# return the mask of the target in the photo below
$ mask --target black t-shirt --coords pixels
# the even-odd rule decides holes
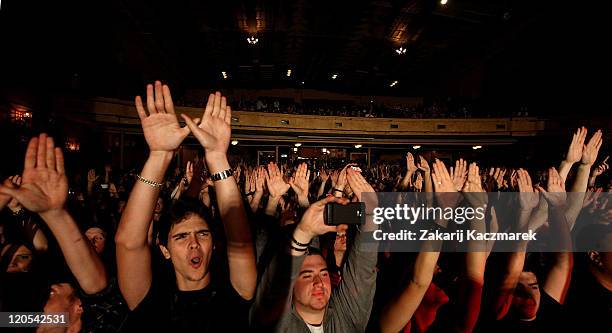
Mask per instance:
[[[607,331],[612,325],[612,291],[606,289],[597,281],[585,266],[576,264],[565,304],[565,310],[564,317],[567,323],[567,327],[576,330],[583,330],[587,327],[601,327],[603,331]]]
[[[243,299],[228,282],[224,284],[210,284],[202,290],[192,291],[178,291],[175,286],[162,285],[153,283],[148,293],[138,306],[129,314],[123,332],[232,332],[245,331],[248,327],[248,313],[251,302]]]
[[[511,308],[509,312],[502,320],[484,319],[480,320],[474,332],[477,333],[496,332],[501,333],[517,333],[515,332],[527,333],[565,332],[564,328],[563,311],[563,305],[558,302],[541,288],[540,304],[535,319],[530,321],[521,320],[515,316]]]

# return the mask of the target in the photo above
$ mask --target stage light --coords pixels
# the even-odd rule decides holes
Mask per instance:
[[[221,72],[223,79],[227,79],[228,77],[227,72],[223,71]]]
[[[236,145],[240,142],[238,140],[234,140],[230,142],[232,143],[231,144],[235,146]]]
[[[331,77],[331,79],[335,80],[336,78],[337,80],[338,74],[333,74]]]
[[[419,145],[415,145],[411,147],[415,150],[422,148],[421,147],[420,145]]]
[[[392,82],[391,82],[389,86],[392,87],[393,87],[398,84],[398,81],[396,80]]]
[[[448,1],[449,0],[442,0],[439,2],[443,5],[446,5]]]
[[[303,144],[299,143],[295,143],[294,145],[295,147],[299,147]]]
[[[362,147],[362,145],[361,144],[357,144],[353,147],[357,148],[357,149]]]
[[[320,150],[324,153],[328,152],[327,151],[327,149],[325,148],[323,148]]]
[[[407,49],[400,46],[399,48],[394,51],[399,55],[404,55],[406,53]]]
[[[281,156],[279,157],[283,158],[287,158],[287,154],[281,154]]]
[[[286,76],[289,77],[291,76],[292,72],[292,71],[293,70],[289,69],[288,68]]]
[[[293,151],[296,152],[298,151],[298,148],[293,148]]]
[[[472,149],[477,150],[477,149],[481,149],[483,147],[480,145],[476,145],[472,147]]]

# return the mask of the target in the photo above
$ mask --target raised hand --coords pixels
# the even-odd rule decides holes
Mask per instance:
[[[452,207],[454,208],[457,204],[460,198],[455,186],[452,181],[452,179],[446,167],[442,161],[436,159],[433,165],[433,171],[431,175],[434,185],[435,195],[440,206],[445,207]]]
[[[466,181],[467,177],[467,162],[461,158],[461,159],[457,160],[455,164],[455,168],[451,167],[450,170],[450,175],[454,185],[457,191],[461,191]]]
[[[296,193],[301,206],[305,207],[309,205],[308,198],[308,193],[310,172],[306,163],[301,163],[298,167],[293,177],[289,180],[289,184]]]
[[[347,180],[347,168],[352,165],[350,164],[346,166],[339,172],[337,180],[334,187],[335,188],[341,191],[344,191],[345,186],[346,188]]]
[[[180,126],[175,114],[174,108],[169,88],[165,85],[162,86],[161,82],[156,81],[155,86],[151,85],[147,85],[147,108],[149,115],[146,113],[140,96],[136,96],[135,103],[138,114],[140,118],[145,138],[151,152],[158,151],[166,152],[176,150],[189,133],[189,128]]]
[[[479,173],[479,166],[474,162],[469,165],[467,176],[467,180],[462,190],[464,192],[473,192],[471,193],[480,192],[484,192],[484,191]]]
[[[598,153],[603,141],[602,134],[601,130],[598,130],[591,138],[587,144],[583,148],[581,156],[581,163],[585,165],[592,166],[595,162],[597,158]]]
[[[566,201],[567,194],[566,193],[564,181],[558,173],[554,167],[549,169],[548,174],[549,175],[547,184],[547,188],[545,191],[542,187],[538,186],[537,189],[539,192],[543,193],[544,197],[551,206],[557,207],[565,205]]]
[[[21,176],[17,175],[8,178],[9,182],[7,183],[11,184],[9,186],[13,188],[17,188],[21,185],[22,181],[22,180]],[[22,208],[21,204],[14,198],[11,198],[9,203],[8,204],[9,209],[10,209],[14,212],[19,212]]]
[[[581,160],[583,152],[583,148],[587,133],[587,129],[584,127],[582,127],[577,129],[576,133],[574,134],[566,155],[565,161],[572,164],[577,162]]]
[[[198,140],[205,150],[207,162],[212,158],[219,156],[225,156],[229,146],[231,135],[231,107],[227,105],[226,98],[222,96],[219,91],[214,94],[210,94],[203,114],[199,122],[197,118],[193,119],[184,114],[180,114],[194,135]]]
[[[587,192],[584,199],[582,207],[583,208],[590,206],[592,203],[596,202],[599,197],[602,193],[603,192],[603,188],[599,188],[595,189],[596,188],[592,188],[587,191]]]
[[[416,166],[414,156],[409,151],[406,156],[406,163],[407,169],[409,174],[412,174],[418,170],[418,167]]]
[[[340,172],[338,170],[334,170],[331,174],[332,183],[332,187],[335,187],[336,183],[337,184]]]
[[[11,187],[3,185],[0,186],[0,193],[13,197],[27,209],[33,212],[44,214],[63,210],[68,193],[68,181],[65,174],[64,167],[64,160],[62,152],[60,148],[56,148],[52,138],[43,133],[37,138],[35,137],[30,140],[26,153],[21,186],[17,187]]]
[[[429,173],[430,171],[430,167],[427,161],[423,156],[419,156],[419,162],[417,165],[417,167],[421,170],[426,173]]]
[[[414,185],[415,189],[420,192],[422,190],[423,186],[423,175],[422,177],[421,173],[417,173],[417,176]]]
[[[255,192],[259,193],[263,193],[264,189],[266,171],[264,167],[260,166],[254,170],[255,184]]]
[[[307,237],[294,237],[301,242],[303,238],[308,241],[317,236],[330,232],[336,232],[336,226],[326,225],[324,222],[324,208],[327,203],[334,202],[345,205],[349,203],[349,200],[345,198],[336,198],[331,196],[314,203],[306,210],[296,228],[294,235],[298,233]]]
[[[266,181],[268,189],[270,196],[278,198],[283,195],[289,190],[290,186],[283,180],[283,176],[280,171],[278,167],[273,161],[268,164],[268,168],[266,176]]]
[[[99,176],[95,174],[95,169],[91,169],[88,172],[88,174],[87,179],[88,183],[93,183],[99,179]]]
[[[452,179],[446,167],[442,161],[436,159],[433,164],[433,170],[432,177],[434,184],[434,188],[436,192],[457,192],[456,188],[452,181]]]
[[[518,186],[520,193],[519,201],[520,207],[524,210],[531,210],[537,206],[539,202],[539,196],[536,192],[535,194],[531,178],[526,170],[521,168],[517,172],[517,180]]]
[[[493,177],[496,183],[498,189],[501,189],[505,187],[506,185],[504,178],[505,175],[507,170],[504,168],[495,168],[495,173],[494,171]]]
[[[320,174],[321,180],[324,184],[329,179],[330,175],[329,172],[328,174],[324,168],[321,168]]]
[[[606,156],[606,157],[603,162],[598,165],[592,172],[592,177],[596,177],[599,176],[609,169],[609,165],[607,163],[609,156]]]
[[[359,201],[364,201],[363,193],[374,193],[374,189],[363,176],[360,172],[349,168],[346,172],[348,183],[355,195]],[[373,209],[379,202],[369,202],[365,205],[372,205],[367,209]],[[372,195],[367,198],[371,197],[375,198],[375,196]]]
[[[187,180],[187,184],[190,184],[193,178],[194,173],[193,170],[193,164],[191,161],[187,161],[186,165],[185,178]]]

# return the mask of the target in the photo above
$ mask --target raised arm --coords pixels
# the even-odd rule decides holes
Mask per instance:
[[[189,133],[189,129],[185,127],[181,128],[175,114],[169,88],[158,81],[154,85],[147,85],[147,107],[149,114],[145,112],[140,96],[137,96],[135,101],[146,141],[150,149],[149,156],[131,192],[115,236],[119,287],[130,309],[134,309],[143,300],[151,285],[152,277],[150,251],[147,236],[150,225],[165,173],[172,159],[174,151]]]
[[[214,179],[216,198],[227,241],[227,253],[229,265],[231,283],[235,290],[245,299],[251,299],[255,292],[257,276],[255,253],[249,225],[247,219],[245,210],[238,186],[233,176],[222,179]],[[200,122],[194,120],[183,114],[181,115],[193,133],[205,150],[205,158],[211,177],[231,169],[227,157],[227,153],[231,136],[231,108],[227,104],[226,99],[218,92],[215,94],[211,94]]]
[[[308,197],[309,189],[310,170],[308,170],[308,165],[305,163],[301,163],[298,167],[294,176],[290,179],[289,183],[291,187],[296,193],[298,198],[298,202],[301,207],[307,207],[310,205]]]
[[[565,158],[561,163],[559,169],[559,174],[564,182],[567,178],[567,176],[573,165],[575,163],[581,160],[583,148],[587,133],[587,129],[584,127],[582,127],[577,129],[576,133],[574,133]]]
[[[539,188],[540,192],[544,192],[544,197],[548,203],[549,207],[549,222],[551,237],[551,245],[555,252],[551,252],[552,257],[551,264],[548,268],[543,286],[544,291],[559,303],[563,304],[569,285],[573,263],[572,245],[569,226],[566,217],[565,210],[567,194],[565,188],[564,182],[554,167],[549,170],[549,177],[546,190]]]
[[[283,195],[289,190],[290,186],[283,180],[282,175],[278,167],[274,162],[270,162],[267,169],[267,173],[264,173],[265,178],[267,186],[269,193],[268,201],[265,210],[266,215],[274,216],[276,212],[277,207],[281,197]]]
[[[579,167],[573,184],[571,188],[571,194],[566,201],[566,210],[565,215],[571,231],[579,214],[582,208],[587,189],[589,176],[593,165],[597,159],[598,153],[603,142],[601,131],[597,131],[591,138],[587,144],[583,146]],[[564,182],[566,180],[562,178]]]
[[[515,288],[516,288],[520,274],[523,270],[526,252],[527,241],[523,241],[514,252],[508,253],[505,257],[506,262],[499,284],[495,286],[496,288],[493,295],[493,310],[496,320],[502,319],[507,313],[511,306]],[[520,193],[519,202],[518,222],[513,232],[526,232],[529,225],[531,214],[534,208],[539,205],[538,194],[534,190],[530,176],[526,170],[520,169],[517,172],[517,182]]]
[[[383,310],[380,320],[380,328],[383,333],[389,332],[389,333],[401,331],[411,319],[421,302],[428,288],[432,281],[435,269],[439,256],[439,250],[442,244],[438,241],[433,241],[423,244],[423,251],[419,253],[415,261],[412,275],[407,285],[398,297],[392,300]],[[449,193],[456,192],[456,187],[452,181],[450,175],[444,173],[441,168],[442,162],[436,161],[433,168],[438,171],[432,175],[435,182],[435,190],[439,193]],[[446,194],[447,195],[450,199],[450,195]]]
[[[40,215],[56,238],[68,265],[84,292],[88,294],[94,294],[104,289],[107,285],[106,273],[103,265],[88,240],[80,231],[75,221],[65,209],[65,204],[68,193],[68,181],[65,174],[63,154],[60,148],[55,148],[53,139],[42,133],[38,138],[34,138],[30,140],[26,153],[22,183],[19,188],[0,186],[0,193],[11,196],[16,199],[27,209]]]
[[[457,304],[461,305],[454,308],[456,322],[454,323],[455,329],[459,332],[471,332],[475,326],[479,315],[483,288],[484,284],[484,275],[488,253],[484,242],[470,240],[467,244],[467,252],[465,255],[465,268],[460,279],[456,305]],[[467,184],[464,188],[464,194],[469,202],[474,208],[479,207],[484,207],[487,203],[487,197],[482,186],[478,166],[473,162],[469,167]],[[467,222],[471,230],[476,230],[477,233],[486,231],[486,225],[484,219],[475,219]],[[446,168],[440,168],[442,174],[446,175]]]

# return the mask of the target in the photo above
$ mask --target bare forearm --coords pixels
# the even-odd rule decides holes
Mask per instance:
[[[411,319],[422,300],[432,280],[435,267],[439,256],[439,252],[420,252],[415,263],[413,276],[409,282],[408,286],[404,289],[400,296],[391,302],[383,311],[381,315],[380,326],[381,332],[399,332]]]
[[[76,278],[84,292],[88,294],[94,294],[106,288],[107,284],[107,279],[104,266],[89,242],[80,231],[76,223],[66,210],[41,214],[42,219],[46,222],[57,241],[61,249],[69,268]]]
[[[249,204],[252,212],[255,213],[257,210],[261,201],[262,195],[263,197],[263,192],[255,192],[254,196],[253,197],[250,201]]]
[[[269,196],[267,204],[265,210],[265,214],[271,216],[275,216],[277,207],[280,200],[280,197],[277,197]]]
[[[326,184],[326,182],[322,182],[317,193],[317,198],[319,198],[323,195]]]
[[[221,180],[215,182],[215,189],[220,215],[222,220],[227,241],[227,248],[230,273],[230,278],[235,289],[243,298],[248,299],[252,298],[255,290],[257,272],[256,274],[255,257],[251,234],[239,189],[233,176],[228,178]],[[230,168],[226,155],[213,156],[207,155],[206,159],[209,170],[214,174]]]
[[[429,172],[425,172],[424,177],[424,183],[425,192],[433,192],[433,183],[431,177],[431,173]]]
[[[574,163],[563,160],[560,165],[559,168],[559,174],[563,180],[564,182],[567,178],[567,176],[573,165],[573,164]]]
[[[147,246],[147,233],[153,214],[160,189],[136,180],[120,222],[115,239],[117,244],[129,248]],[[172,158],[172,152],[166,153],[151,153],[143,168],[140,176],[146,179],[159,183],[163,182],[163,178]]]

